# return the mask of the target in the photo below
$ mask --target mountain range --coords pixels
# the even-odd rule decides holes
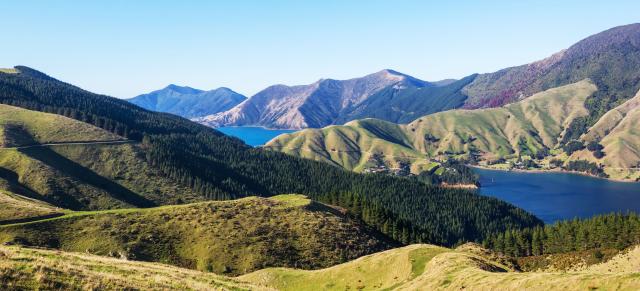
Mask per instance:
[[[86,91],[27,67],[18,67],[0,72],[0,164],[0,224],[27,224],[29,228],[19,228],[9,234],[9,226],[0,231],[2,242],[110,254],[125,253],[142,260],[167,261],[192,268],[207,268],[193,261],[193,252],[205,249],[184,249],[191,243],[178,240],[183,236],[155,227],[134,226],[141,220],[171,220],[172,206],[219,200],[231,200],[250,196],[267,197],[290,193],[302,194],[321,204],[310,203],[303,210],[312,212],[305,220],[320,219],[318,228],[342,229],[347,233],[363,233],[365,240],[384,248],[393,244],[423,242],[452,245],[462,240],[479,241],[496,232],[542,224],[538,218],[510,204],[462,189],[445,188],[413,178],[362,175],[342,170],[330,165],[248,146],[239,140],[175,115],[149,111],[123,100]],[[358,247],[348,245],[346,237],[324,244],[317,240],[303,240],[296,246],[277,240],[266,245],[264,252],[252,252],[248,257],[260,267],[288,265],[283,259],[293,262],[303,254],[318,254],[326,244],[339,251],[328,253],[328,262],[342,262],[366,252],[350,252]],[[241,209],[259,207],[237,204],[225,215],[221,209],[228,204],[195,206],[186,210],[193,215],[185,225],[199,225],[213,213],[220,213],[225,219],[239,214]],[[83,234],[71,228],[74,224],[79,229],[103,229],[110,220],[130,221],[113,227],[113,233]],[[237,236],[253,238],[272,231],[263,223]],[[277,202],[260,200],[266,205],[265,217],[280,207]],[[270,255],[294,247],[302,250],[275,256],[275,261],[266,260]],[[51,228],[60,230],[45,236],[30,236],[31,232],[37,233]],[[285,229],[300,223],[289,221],[273,222]],[[335,222],[354,220],[337,228],[328,225],[335,218]],[[197,241],[211,235],[203,232],[189,239]],[[264,245],[260,242],[237,241],[237,245]],[[378,235],[391,243],[376,243]],[[158,249],[143,247],[159,243]],[[227,269],[239,272],[236,267],[229,265]],[[185,222],[182,214],[176,221]],[[339,236],[335,231],[326,236]],[[417,203],[425,207],[414,208]],[[302,230],[300,236],[308,236]]]
[[[267,88],[241,102],[239,97],[223,106],[208,106],[209,113],[205,114],[209,97],[203,99],[202,104],[190,105],[192,101],[179,102],[174,98],[167,102],[141,101],[146,98],[137,97],[131,101],[152,110],[175,113],[212,127],[231,126],[259,126],[284,129],[319,128],[330,125],[337,125],[362,118],[376,118],[396,123],[407,123],[427,114],[459,108],[470,109],[498,107],[521,100],[542,91],[589,78],[600,88],[586,104],[595,116],[578,119],[575,123],[592,123],[599,117],[632,96],[637,92],[640,73],[633,69],[640,61],[638,50],[638,23],[614,28],[584,39],[572,46],[540,61],[483,74],[473,74],[458,80],[451,79],[435,82],[428,82],[388,69],[362,77],[346,80],[322,79],[312,84],[297,86],[275,85]],[[155,103],[164,103],[164,106],[154,106]]]
[[[188,87],[177,86],[172,84],[160,90],[155,91],[137,96],[127,100],[130,102],[144,108],[155,111],[171,113],[185,117],[190,118],[205,116],[228,110],[232,108],[248,98],[231,90],[223,87],[209,91],[205,91]]]
[[[634,181],[640,179],[640,171],[636,170],[640,162],[640,144],[633,124],[637,124],[637,108],[640,89],[640,71],[636,69],[640,64],[640,23],[614,28],[587,38],[565,50],[542,61],[489,74],[476,75],[468,85],[461,87],[459,92],[465,96],[461,109],[425,115],[404,124],[389,123],[388,118],[355,120],[340,126],[332,126],[317,130],[311,129],[280,136],[268,143],[267,147],[294,155],[327,162],[352,170],[361,171],[371,167],[374,156],[383,156],[387,163],[395,168],[401,163],[410,163],[413,171],[419,173],[430,170],[434,161],[452,158],[464,160],[469,163],[501,168],[542,169],[559,168],[618,179]]]
[[[543,61],[488,74],[476,74],[457,80],[426,82],[389,70],[350,80],[321,80],[308,86],[273,86],[247,99],[225,88],[207,92],[177,85],[128,101],[89,92],[22,65],[0,72],[0,290],[116,289],[239,290],[327,290],[574,289],[639,289],[640,219],[636,214],[611,214],[545,225],[539,218],[513,205],[446,182],[478,183],[464,163],[490,167],[529,169],[564,169],[634,181],[640,173],[632,171],[640,162],[640,24],[617,27],[593,36]],[[253,148],[214,129],[173,114],[155,112],[161,107],[196,116],[207,110],[208,103],[232,108],[198,120],[216,125],[260,125],[276,127],[316,127],[277,137],[264,147]],[[384,166],[398,171],[397,175],[374,174]],[[131,102],[142,102],[153,108],[146,109]]]

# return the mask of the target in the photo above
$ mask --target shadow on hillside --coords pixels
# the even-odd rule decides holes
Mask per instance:
[[[30,157],[36,159],[61,172],[99,189],[103,190],[116,199],[129,204],[139,207],[152,207],[157,205],[155,203],[124,187],[96,173],[91,170],[68,159],[45,146],[41,147],[24,148],[19,150]]]
[[[60,200],[56,200],[52,199],[46,195],[42,195],[19,181],[19,175],[11,170],[0,167],[0,179],[3,179],[7,182],[8,190],[12,192],[23,196],[29,198],[47,202],[53,205],[60,207],[71,209],[81,209],[83,206],[79,201],[72,196],[66,193],[59,191],[63,193],[56,193],[56,195]],[[65,201],[61,204],[60,201]]]

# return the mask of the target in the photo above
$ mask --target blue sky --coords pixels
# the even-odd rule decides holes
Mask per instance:
[[[389,68],[427,80],[462,77],[477,72],[488,72],[541,59],[570,45],[583,38],[614,26],[639,22],[640,1],[374,1],[241,1],[35,1],[0,1],[3,24],[0,28],[0,67],[11,67],[19,64],[33,67],[62,80],[96,92],[124,98],[160,88],[172,83],[206,89],[226,86],[249,96],[269,85],[278,83],[291,85],[311,83],[321,78],[347,79]]]

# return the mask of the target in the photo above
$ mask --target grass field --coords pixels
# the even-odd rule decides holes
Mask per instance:
[[[271,266],[284,266],[302,268],[322,268],[339,263],[394,246],[375,232],[368,230],[365,226],[341,213],[341,210],[311,201],[300,195],[288,195],[269,198],[253,197],[230,201],[211,202],[143,209],[128,209],[82,212],[74,212],[60,217],[34,222],[0,226],[0,241],[26,245],[61,249],[66,251],[87,252],[100,255],[166,263],[178,266],[223,274],[240,274]]]
[[[63,209],[55,207],[47,203],[12,192],[12,190],[21,191],[17,187],[6,180],[0,178],[0,225],[14,221],[36,217],[44,217],[59,214],[63,214]]]
[[[517,272],[508,259],[468,243],[454,250],[427,245],[413,245],[370,255],[350,262],[325,269],[313,271],[305,271],[280,268],[264,269],[238,278],[262,286],[268,286],[281,290],[504,290],[637,290],[640,286],[640,271],[636,268],[640,257],[640,252],[634,251],[617,257],[608,262],[579,271],[569,272]],[[611,269],[612,265],[618,266],[614,273]]]
[[[120,140],[122,138],[97,127],[78,121],[58,115],[28,110],[22,108],[5,105],[0,105],[0,137],[1,145],[5,147],[12,147],[37,143],[71,142],[74,141],[89,141]]]
[[[15,74],[19,73],[18,72],[18,70],[14,68],[0,68],[0,73]]]
[[[208,273],[174,267],[155,263],[135,262],[119,259],[96,256],[83,253],[72,253],[48,250],[31,249],[9,246],[0,246],[0,289],[7,290],[270,290],[267,288],[255,286],[226,277]]]

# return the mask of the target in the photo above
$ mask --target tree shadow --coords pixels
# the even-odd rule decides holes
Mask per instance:
[[[132,205],[138,207],[152,207],[157,205],[154,202],[112,181],[73,161],[68,159],[45,146],[38,147],[22,148],[19,151],[34,159],[38,160],[55,169],[67,175],[92,186],[99,189],[103,190],[115,199]]]
[[[53,199],[48,195],[43,195],[32,189],[19,181],[19,175],[13,171],[0,167],[0,179],[6,180],[9,191],[25,197],[46,202],[52,205],[69,209],[81,209],[83,206],[76,198],[61,191],[57,191],[54,195],[58,199]]]

